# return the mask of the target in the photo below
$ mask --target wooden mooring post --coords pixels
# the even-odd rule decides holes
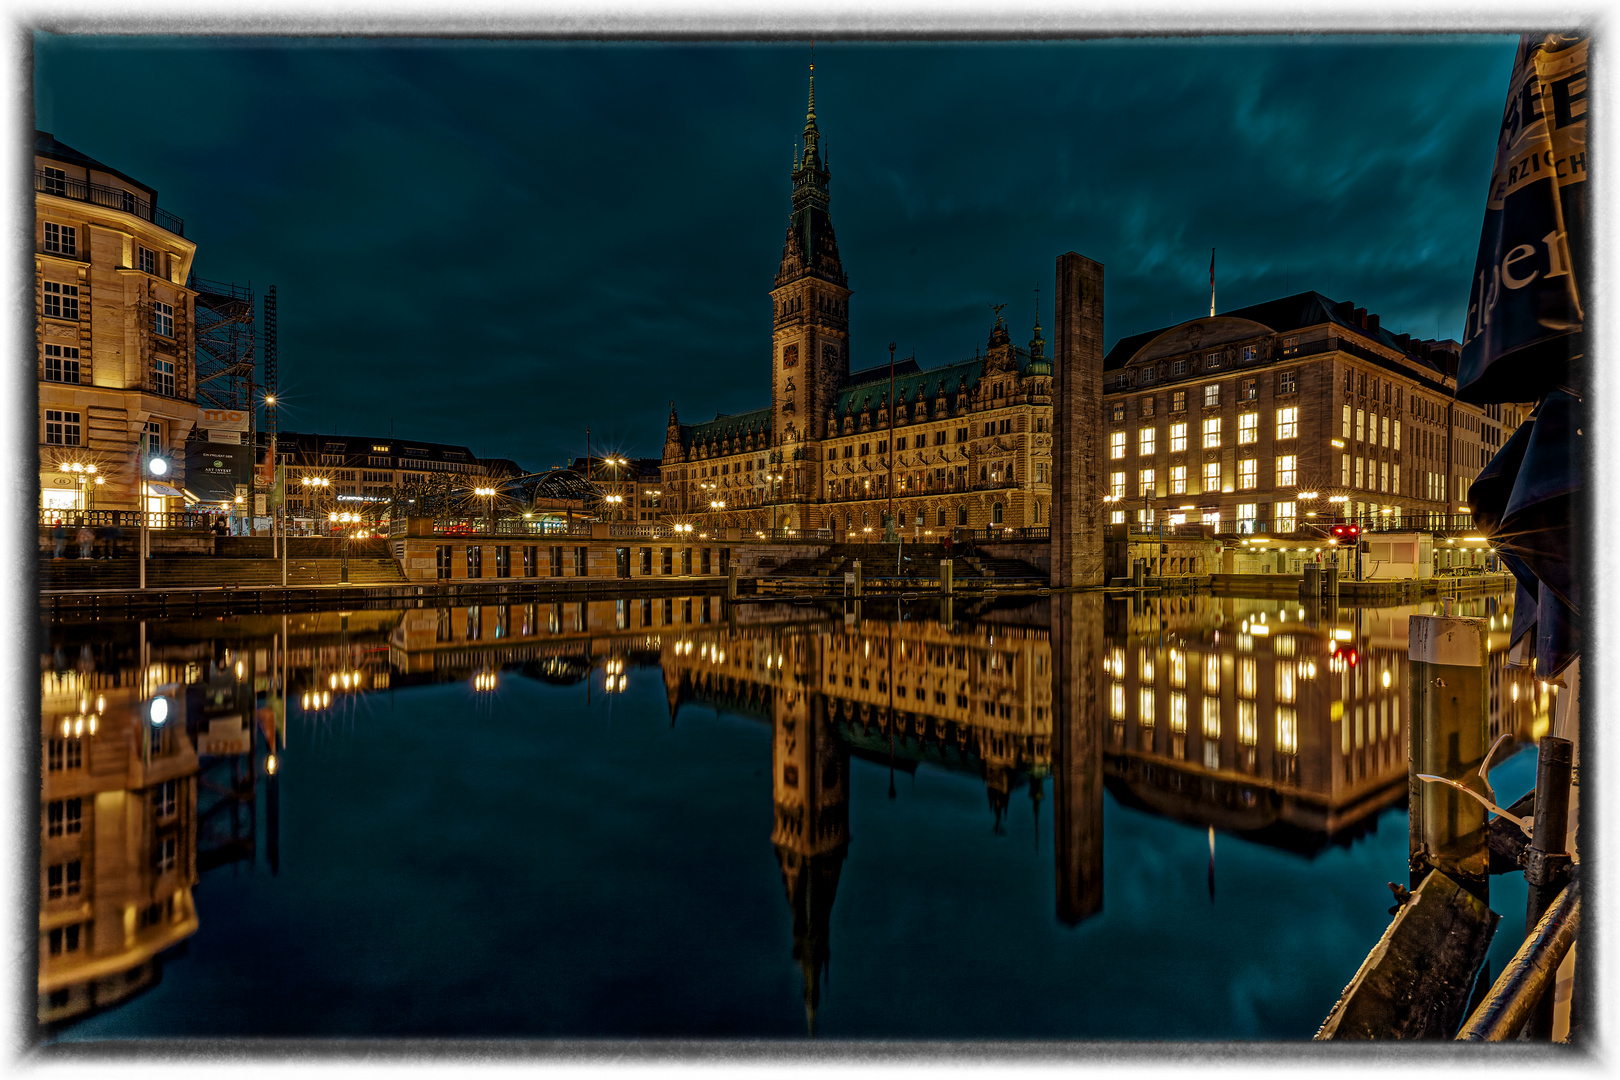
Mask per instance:
[[[1441,777],[1487,795],[1479,770],[1488,748],[1488,630],[1484,619],[1450,616],[1448,603],[1445,615],[1411,615],[1409,622],[1409,835],[1410,887],[1416,887],[1430,869],[1440,869],[1488,903],[1489,851],[1484,804],[1449,785],[1420,779],[1420,773]]]

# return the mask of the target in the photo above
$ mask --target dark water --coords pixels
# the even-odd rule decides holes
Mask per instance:
[[[1309,1039],[1389,920],[1389,881],[1405,882],[1405,608],[1337,612],[1311,619],[1292,604],[1201,598],[1056,611],[1059,601],[941,614],[937,603],[895,611],[740,606],[727,613],[719,598],[306,615],[45,628],[40,1014],[62,1040],[195,1036],[454,1036],[991,1039]],[[1492,724],[1528,739],[1545,712],[1503,672]],[[1516,947],[1524,887],[1496,877],[1492,904],[1505,913],[1492,970]],[[1517,754],[1492,775],[1505,798],[1532,785],[1532,755]],[[50,806],[78,794],[78,830],[52,835]],[[173,704],[154,741],[149,701],[160,692]],[[78,859],[75,894],[50,870]],[[73,951],[48,934],[81,926]],[[1477,605],[1506,631],[1506,607]]]

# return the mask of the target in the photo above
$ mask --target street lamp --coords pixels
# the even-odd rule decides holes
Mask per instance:
[[[491,501],[496,494],[496,488],[485,486],[479,486],[474,489],[475,496],[485,500],[485,509],[486,531],[494,532]]]
[[[141,488],[140,535],[139,588],[143,591],[146,587],[146,566],[150,544],[149,540],[150,518],[148,484],[148,476],[158,477],[165,476],[169,470],[169,463],[164,457],[154,455],[148,458],[143,474]]]

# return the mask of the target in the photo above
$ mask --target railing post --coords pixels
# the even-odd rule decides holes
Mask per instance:
[[[1525,934],[1531,935],[1553,901],[1569,882],[1571,859],[1566,849],[1573,752],[1572,741],[1548,735],[1539,741],[1532,838],[1525,851],[1525,877],[1528,887]],[[1542,1041],[1551,1040],[1553,1030],[1555,995],[1549,986],[1527,1022],[1524,1030],[1526,1038]]]

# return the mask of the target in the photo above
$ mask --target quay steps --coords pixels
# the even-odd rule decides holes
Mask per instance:
[[[271,560],[197,556],[193,557],[155,557],[147,561],[147,584],[149,588],[215,588],[226,584],[248,588],[281,586],[282,563]],[[41,591],[68,590],[95,590],[119,591],[138,588],[139,568],[133,557],[108,560],[53,559],[46,557],[39,561],[39,584]],[[341,583],[341,560],[337,558],[291,557],[287,563],[287,586],[333,585]],[[349,558],[349,585],[402,584],[407,580],[393,558]]]

